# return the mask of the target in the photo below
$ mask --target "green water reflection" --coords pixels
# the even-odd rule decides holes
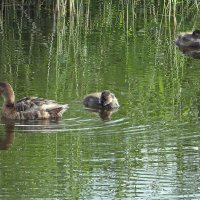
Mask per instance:
[[[189,30],[198,25],[197,20],[199,18],[196,6],[183,3],[175,6],[170,4],[165,7],[153,1],[148,2],[145,7],[141,0],[136,3],[123,1],[115,2],[89,1],[77,3],[68,2],[71,10],[56,11],[56,4],[48,4],[46,0],[42,7],[38,2],[31,6],[22,3],[1,5],[0,26],[0,71],[0,80],[6,80],[12,84],[16,95],[17,99],[30,95],[52,99],[69,104],[69,108],[60,121],[28,121],[11,123],[1,122],[0,127],[0,180],[0,199],[155,199],[200,199],[199,183],[200,139],[199,133],[200,81],[199,77],[200,73],[199,61],[181,54],[172,42],[177,32]],[[101,113],[90,112],[84,109],[81,102],[86,93],[108,89],[114,92],[120,103],[119,110],[106,116]],[[184,9],[188,11],[185,15],[180,15]]]

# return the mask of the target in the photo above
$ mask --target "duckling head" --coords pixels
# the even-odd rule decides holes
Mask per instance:
[[[100,103],[102,106],[106,106],[110,104],[112,101],[114,97],[114,93],[113,95],[109,90],[106,90],[102,92],[100,98]]]

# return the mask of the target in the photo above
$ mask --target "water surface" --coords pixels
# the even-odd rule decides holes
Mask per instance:
[[[104,3],[99,13],[89,15],[89,22],[80,14],[79,18],[72,19],[67,14],[64,18],[54,13],[52,7],[43,7],[39,10],[26,7],[16,7],[16,13],[12,11],[13,7],[5,6],[4,17],[1,26],[0,80],[6,80],[12,84],[16,95],[17,99],[30,95],[57,100],[61,103],[69,103],[69,108],[61,120],[27,121],[8,122],[0,121],[0,199],[129,199],[200,199],[199,177],[200,147],[199,105],[200,101],[199,61],[181,54],[173,43],[176,32],[169,24],[165,24],[153,15],[149,16],[140,14],[146,11],[138,10],[136,24],[125,21],[125,15],[126,7],[114,6]],[[83,97],[90,92],[99,91],[108,89],[114,92],[120,103],[120,108],[115,113],[96,113],[85,109],[82,104]],[[184,18],[180,29],[184,29],[187,19]],[[91,9],[98,9],[91,3]],[[84,21],[84,26],[76,23]],[[186,29],[193,28],[190,23]],[[195,23],[195,18],[189,21]],[[156,24],[151,24],[153,19]]]

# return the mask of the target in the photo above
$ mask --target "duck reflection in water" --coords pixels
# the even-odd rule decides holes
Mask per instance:
[[[111,117],[113,113],[118,111],[118,109],[112,109],[108,110],[102,109],[93,109],[87,108],[85,109],[89,112],[97,113],[99,116],[103,121],[110,121],[111,119]]]
[[[18,129],[21,131],[26,132],[37,132],[37,131],[45,133],[50,133],[52,131],[58,130],[62,129],[64,125],[63,124],[61,119],[57,118],[52,120],[48,119],[40,120],[28,120],[24,121],[20,120],[14,120],[17,122],[16,127]]]
[[[174,42],[179,48],[179,50],[185,54],[197,59],[200,59],[200,29],[198,29],[192,32],[184,33],[180,33],[177,37]]]
[[[112,94],[109,90],[105,90],[101,92],[92,93],[86,96],[83,101],[83,105],[87,108],[87,110],[91,112],[95,112],[99,114],[100,118],[104,120],[110,120],[113,112],[116,112],[119,107],[119,104],[117,99],[113,93]]]
[[[5,127],[5,134],[3,134],[0,138],[0,150],[5,150],[9,149],[9,148],[13,143],[15,136],[14,127],[15,129],[15,122],[13,121],[4,120],[2,121]]]

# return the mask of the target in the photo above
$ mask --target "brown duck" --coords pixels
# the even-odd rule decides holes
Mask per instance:
[[[83,104],[87,107],[95,109],[114,109],[119,107],[119,104],[117,99],[113,93],[112,94],[109,90],[105,90],[101,92],[92,93],[86,96],[83,101]]]
[[[64,111],[68,108],[67,104],[61,105],[63,104],[58,104],[56,101],[44,99],[36,97],[26,97],[16,102],[15,101],[15,97],[14,92],[10,84],[6,82],[0,82],[0,94],[3,98],[4,102],[3,101],[2,113],[2,117],[8,119],[12,119],[27,120],[32,119],[30,120],[43,119],[50,119],[57,118],[61,117]]]

